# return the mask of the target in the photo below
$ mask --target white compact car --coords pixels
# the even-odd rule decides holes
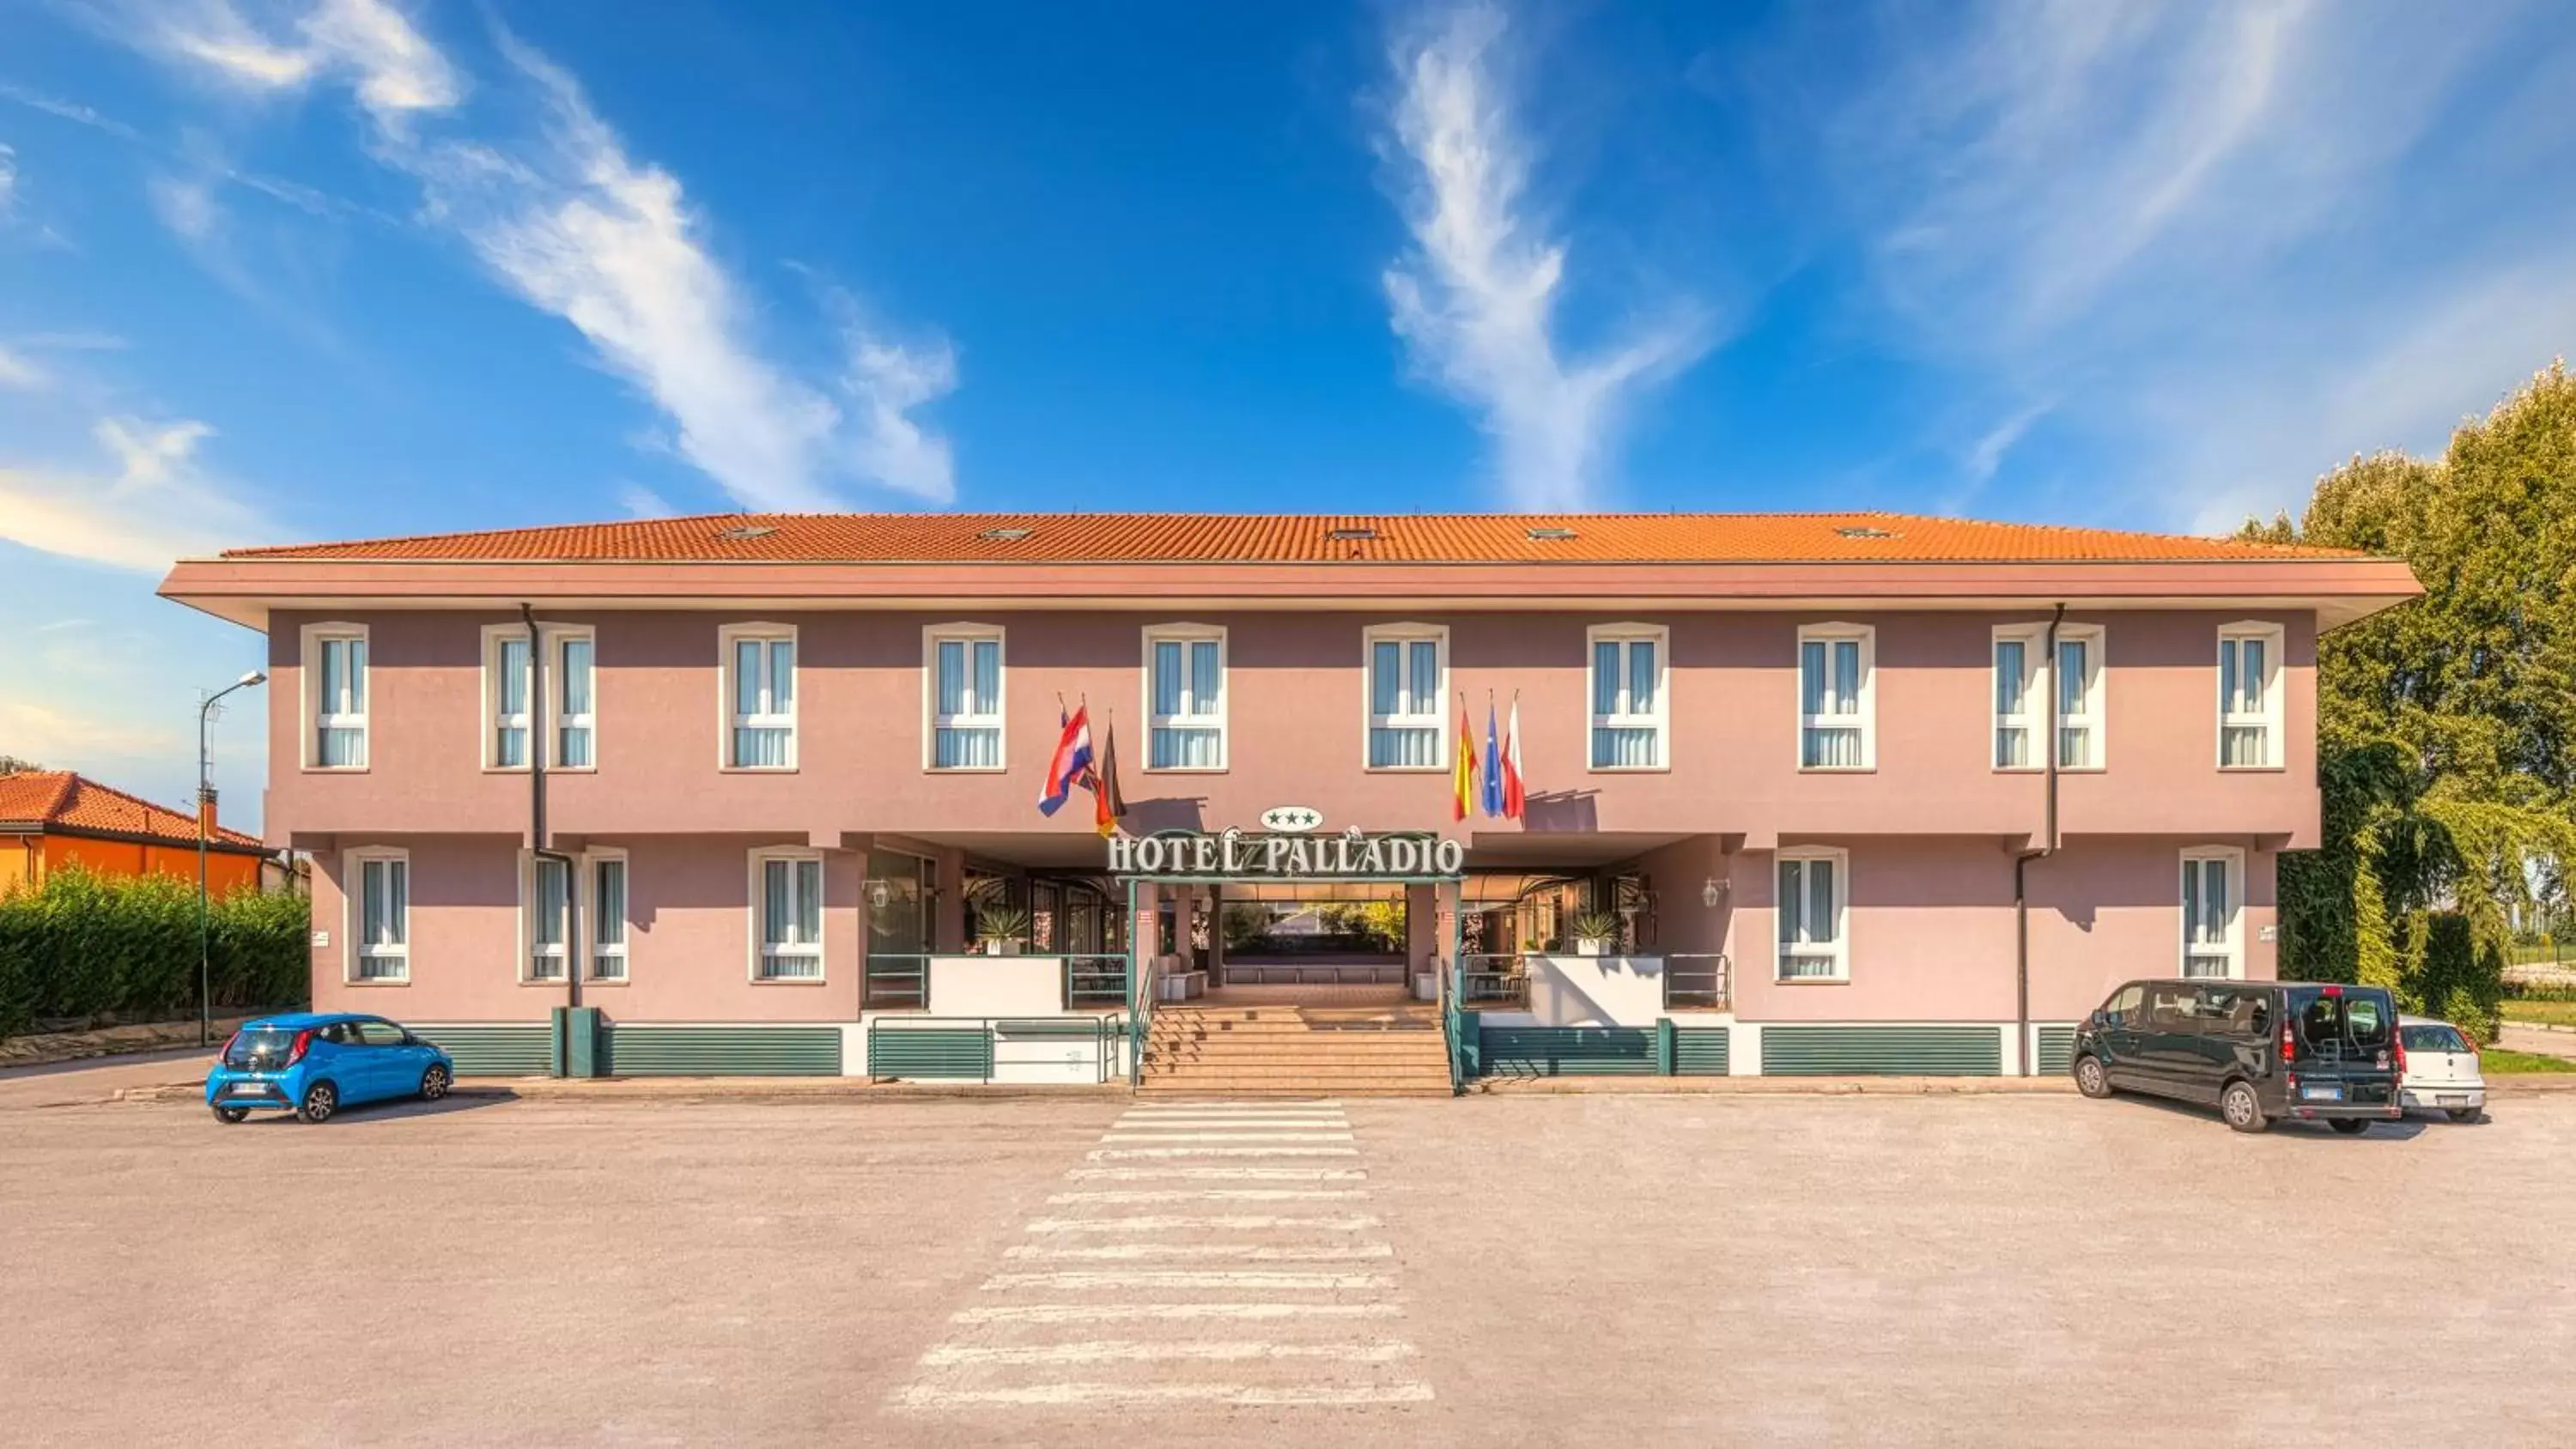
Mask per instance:
[[[2449,1023],[2431,1018],[2401,1016],[2399,1022],[2402,1055],[2401,1102],[2406,1111],[2444,1112],[2455,1122],[2475,1122],[2483,1109],[2485,1091],[2478,1049],[2462,1030]]]

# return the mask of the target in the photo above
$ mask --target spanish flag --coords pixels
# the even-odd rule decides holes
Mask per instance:
[[[1453,819],[1462,821],[1468,818],[1476,793],[1478,761],[1472,727],[1462,698],[1456,760],[1453,771]]]

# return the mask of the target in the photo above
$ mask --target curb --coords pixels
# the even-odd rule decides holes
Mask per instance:
[[[1467,1095],[1706,1095],[1801,1096],[1893,1095],[1922,1096],[1975,1095],[2019,1096],[2076,1094],[2071,1078],[2053,1075],[2044,1077],[1657,1077],[1552,1077],[1479,1079],[1467,1088]]]
[[[907,1082],[851,1078],[757,1078],[673,1077],[570,1080],[543,1078],[467,1080],[452,1088],[452,1098],[484,1101],[581,1099],[648,1102],[655,1101],[793,1100],[1077,1099],[1128,1095],[1125,1083],[1064,1085]],[[201,1101],[205,1085],[199,1080],[117,1089],[99,1100],[113,1102]]]

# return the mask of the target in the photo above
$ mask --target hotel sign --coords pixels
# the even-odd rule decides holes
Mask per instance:
[[[1320,880],[1380,877],[1461,877],[1463,870],[1464,843],[1427,834],[1368,834],[1354,827],[1338,835],[1254,834],[1233,827],[1220,832],[1167,832],[1144,837],[1116,836],[1108,840],[1108,867],[1113,874],[1224,879]]]

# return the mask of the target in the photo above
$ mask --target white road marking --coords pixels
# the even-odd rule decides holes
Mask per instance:
[[[1349,1131],[1352,1125],[1346,1120],[1337,1118],[1255,1118],[1192,1117],[1138,1120],[1122,1119],[1109,1130],[1124,1132],[1170,1132],[1220,1130],[1239,1131],[1316,1130]]]
[[[1037,1234],[1070,1233],[1134,1233],[1209,1230],[1237,1231],[1290,1230],[1328,1232],[1354,1232],[1379,1226],[1380,1219],[1372,1215],[1357,1214],[1341,1216],[1212,1215],[1137,1215],[1115,1218],[1039,1218],[1026,1223],[1024,1231]]]
[[[1275,1101],[1249,1101],[1234,1099],[1215,1098],[1211,1099],[1179,1099],[1135,1104],[1128,1110],[1132,1113],[1203,1110],[1207,1111],[1252,1112],[1305,1109],[1339,1109],[1345,1105],[1338,1099],[1283,1099]]]
[[[1161,1167],[1091,1167],[1070,1169],[1065,1176],[1070,1180],[1097,1181],[1143,1181],[1166,1180],[1199,1181],[1334,1182],[1367,1181],[1366,1169],[1256,1166],[1169,1166]]]
[[[1350,1131],[1284,1129],[1275,1131],[1178,1131],[1141,1133],[1114,1130],[1099,1139],[1106,1144],[1225,1143],[1260,1144],[1279,1144],[1349,1142],[1356,1140]]]
[[[1122,1289],[1208,1289],[1271,1292],[1278,1291],[1384,1289],[1394,1287],[1394,1278],[1377,1273],[1228,1270],[1144,1270],[1119,1272],[1063,1271],[994,1274],[981,1285],[983,1291],[993,1292],[1035,1288],[1087,1291]]]
[[[932,1367],[974,1364],[1037,1365],[1183,1361],[1220,1362],[1307,1359],[1355,1363],[1387,1363],[1413,1356],[1417,1351],[1412,1343],[1396,1340],[1338,1343],[1287,1343],[1264,1341],[1175,1341],[1096,1340],[1033,1347],[941,1346],[922,1355],[921,1364]]]
[[[1051,1195],[1046,1202],[1052,1206],[1084,1204],[1133,1205],[1185,1202],[1265,1202],[1355,1199],[1367,1196],[1367,1188],[1254,1188],[1244,1189],[1105,1190],[1064,1192]]]
[[[1355,1157],[1359,1154],[1354,1146],[1194,1146],[1106,1148],[1095,1149],[1086,1154],[1088,1160],[1104,1161],[1186,1157]]]
[[[1069,1303],[970,1307],[953,1314],[951,1322],[962,1325],[1026,1324],[1049,1325],[1151,1321],[1231,1320],[1277,1320],[1301,1318],[1388,1318],[1398,1316],[1401,1307],[1393,1302],[1336,1303],[1312,1302],[1234,1302],[1121,1304]]]
[[[1386,1243],[1328,1246],[1291,1246],[1248,1244],[1164,1244],[1158,1243],[1071,1247],[1015,1245],[1005,1251],[1005,1257],[1022,1260],[1076,1260],[1225,1259],[1254,1261],[1305,1262],[1350,1261],[1392,1257],[1394,1248]]]
[[[1108,1404],[1208,1403],[1250,1407],[1322,1407],[1430,1402],[1434,1396],[1430,1384],[1418,1381],[1406,1381],[1382,1386],[1344,1387],[1267,1387],[1227,1384],[1126,1385],[1106,1383],[1060,1383],[1008,1389],[947,1389],[917,1383],[904,1390],[898,1402],[905,1408],[940,1408],[974,1406],[1070,1406]]]

